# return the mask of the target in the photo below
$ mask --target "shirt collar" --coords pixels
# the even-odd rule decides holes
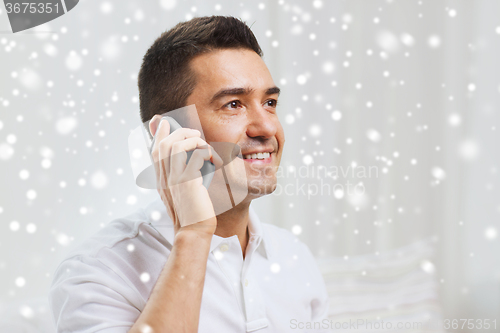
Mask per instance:
[[[173,223],[167,212],[164,204],[159,195],[155,200],[150,203],[147,207],[143,208],[148,223],[152,225],[171,245],[173,245],[175,236]],[[257,242],[257,249],[269,260],[273,251],[272,239],[271,241],[270,236],[266,233],[260,220],[253,208],[250,205],[249,212],[249,222],[248,226],[249,236],[249,241],[251,240]],[[219,236],[214,234],[211,241],[210,252],[214,251],[225,238]]]

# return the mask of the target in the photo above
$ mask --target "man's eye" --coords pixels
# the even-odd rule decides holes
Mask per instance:
[[[267,106],[274,107],[276,107],[278,105],[278,101],[276,99],[272,99],[270,100],[269,100],[266,102]]]
[[[241,106],[241,102],[237,100],[233,100],[235,101],[232,101],[224,105],[224,107],[231,108],[229,109],[233,108],[237,108]]]

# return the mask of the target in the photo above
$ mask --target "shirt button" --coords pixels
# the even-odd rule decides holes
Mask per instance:
[[[245,279],[244,283],[245,287],[247,287],[249,283],[248,280],[249,279]]]
[[[229,248],[228,244],[222,244],[220,247],[220,249],[222,252],[226,252]]]

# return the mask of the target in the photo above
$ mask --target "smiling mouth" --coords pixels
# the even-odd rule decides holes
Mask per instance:
[[[255,160],[255,159],[259,160],[263,160],[267,159],[272,155],[268,152],[264,152],[266,153],[257,153],[245,155],[243,155],[243,157],[245,160],[250,159]]]
[[[273,160],[272,153],[268,152],[264,153],[248,154],[243,155],[243,160],[247,163],[259,165],[264,165],[271,164]]]

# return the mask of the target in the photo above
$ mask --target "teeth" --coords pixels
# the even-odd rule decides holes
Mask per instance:
[[[270,153],[268,152],[264,152],[266,153],[257,153],[245,155],[244,156],[243,155],[244,159],[266,159],[270,157]]]

